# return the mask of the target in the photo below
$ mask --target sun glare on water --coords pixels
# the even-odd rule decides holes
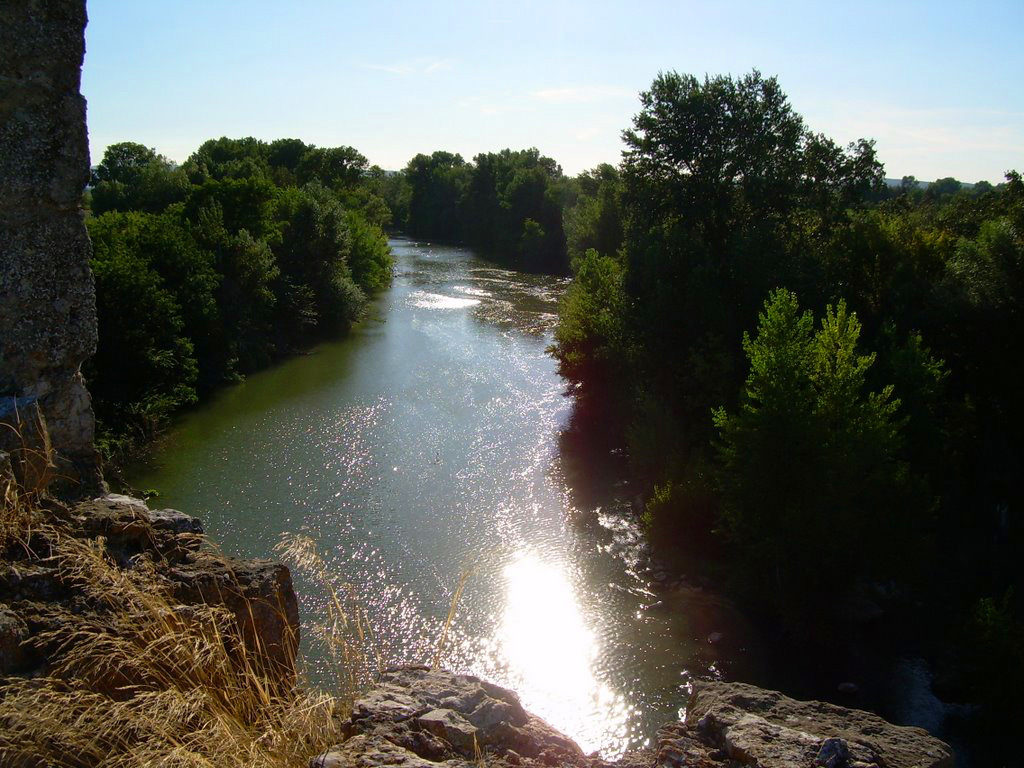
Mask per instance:
[[[480,304],[480,299],[474,298],[455,297],[423,291],[415,291],[409,295],[414,306],[426,309],[462,309]]]
[[[580,611],[576,595],[566,572],[556,565],[545,562],[532,553],[522,553],[503,570],[506,582],[506,603],[499,631],[498,645],[512,683],[526,707],[575,739],[587,753],[598,748],[607,756],[614,756],[626,743],[628,708],[622,698],[595,677],[593,668],[598,646]]]

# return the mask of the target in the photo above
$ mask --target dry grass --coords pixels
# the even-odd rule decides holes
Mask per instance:
[[[270,668],[260,648],[248,649],[242,641],[233,615],[222,607],[202,605],[184,607],[175,603],[151,564],[143,560],[132,570],[122,570],[108,560],[101,540],[79,539],[46,529],[53,555],[46,559],[59,567],[62,579],[76,585],[93,609],[80,615],[65,612],[56,628],[33,638],[48,649],[53,662],[45,679],[8,678],[0,684],[0,764],[86,766],[300,766],[325,746],[339,740],[336,697],[300,689],[284,692],[262,670]]]
[[[365,690],[384,666],[381,650],[365,608],[360,601],[353,585],[349,583],[337,585],[311,536],[287,534],[282,537],[275,550],[289,565],[302,571],[325,590],[328,596],[327,614],[318,621],[306,623],[306,627],[324,647],[331,662],[333,683],[342,707],[349,706],[361,690]]]
[[[14,446],[0,468],[0,558],[14,544],[28,542],[34,527],[46,518],[39,513],[39,504],[56,475],[56,462],[44,416],[36,405],[24,412],[16,411],[14,415],[14,425],[0,421],[0,429],[5,432],[3,443]]]

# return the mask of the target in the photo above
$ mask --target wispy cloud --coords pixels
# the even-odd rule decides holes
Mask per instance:
[[[389,64],[365,64],[359,65],[365,69],[385,72],[399,76],[422,75],[429,75],[439,72],[452,69],[454,65],[454,60],[447,58],[435,58],[427,57],[394,62]]]
[[[577,86],[550,88],[533,91],[530,95],[535,99],[551,104],[593,103],[604,101],[635,98],[636,94],[629,89],[616,86]]]
[[[477,96],[471,96],[464,98],[456,103],[459,108],[488,117],[519,113],[534,112],[538,109],[535,104],[524,99],[521,93],[509,92],[490,92],[485,97]]]
[[[839,102],[808,120],[815,130],[822,130],[836,138],[849,139],[862,136],[876,139],[881,159],[896,173],[913,172],[921,178],[952,175],[971,180],[976,176],[999,180],[1004,169],[1021,165],[1024,160],[1024,112],[1009,110],[947,108],[914,109],[896,105]]]
[[[903,150],[925,154],[932,152],[991,151],[1000,152],[1019,152],[1024,140],[1024,113],[998,110],[932,109],[912,109],[881,105],[842,105],[827,119],[832,129],[841,128],[843,133],[855,133],[869,137],[875,137]]]

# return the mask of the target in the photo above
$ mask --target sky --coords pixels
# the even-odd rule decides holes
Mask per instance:
[[[418,152],[451,151],[470,159],[478,152],[537,147],[571,174],[621,158],[621,135],[639,109],[639,95],[660,71],[741,75],[755,68],[776,78],[809,127],[844,144],[862,137],[874,139],[887,176],[1001,181],[1006,170],[1024,168],[1024,1],[930,2],[733,2],[723,1],[629,2],[414,2],[408,1],[248,0],[90,0],[82,90],[87,99],[93,164],[110,143],[135,140],[181,163],[207,138],[253,136],[266,140],[292,136],[320,146],[352,145],[383,169],[400,169]]]

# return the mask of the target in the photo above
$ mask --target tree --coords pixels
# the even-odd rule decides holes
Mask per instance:
[[[184,199],[188,192],[189,184],[184,172],[154,150],[133,142],[122,142],[108,147],[100,164],[94,172],[91,205],[92,212],[97,216],[109,211],[139,210],[158,214],[168,206]]]
[[[743,360],[733,340],[754,324],[763,297],[778,284],[802,288],[818,283],[815,249],[880,182],[882,171],[870,142],[860,141],[842,149],[823,136],[809,132],[776,81],[755,71],[742,77],[695,77],[672,72],[660,74],[641,96],[642,108],[625,134],[621,195],[627,321],[638,344],[634,379],[640,401],[650,397],[661,406],[658,418],[676,426],[680,455],[700,452],[712,435],[706,412],[715,403],[730,402],[742,382]]]
[[[265,143],[252,137],[236,139],[222,137],[204,142],[186,161],[183,166],[192,184],[202,184],[205,180],[243,179],[254,178],[267,179],[270,175],[267,159],[268,149]]]
[[[570,263],[591,248],[606,256],[616,256],[622,244],[623,232],[620,174],[616,168],[607,164],[601,164],[592,170],[582,173],[575,181],[579,193],[574,204],[566,207],[564,211],[564,226]]]
[[[952,177],[944,177],[933,182],[927,186],[924,195],[925,199],[929,201],[943,201],[960,192],[963,187],[962,183]]]
[[[438,151],[429,156],[418,154],[407,165],[405,173],[410,189],[408,216],[408,230],[413,236],[444,242],[459,242],[464,235],[459,213],[460,202],[468,179],[469,169],[461,155]]]
[[[571,380],[592,386],[607,383],[629,363],[628,343],[624,323],[625,314],[622,267],[615,258],[599,254],[595,249],[590,249],[573,263],[573,281],[559,303],[559,323],[555,331],[556,351],[560,373]]]
[[[346,214],[351,244],[351,253],[349,261],[353,281],[368,296],[385,289],[391,283],[394,260],[385,235],[379,227],[369,222],[357,212],[349,210]]]
[[[125,215],[109,213],[89,220],[90,237],[93,243],[92,270],[95,277],[99,340],[96,352],[86,370],[100,420],[122,424],[141,437],[151,438],[173,411],[196,400],[197,365],[192,344],[185,334],[181,305],[149,259],[149,254],[139,241],[123,231],[117,222]]]
[[[216,269],[214,253],[199,247],[176,210],[157,215],[135,212],[111,212],[95,218],[90,223],[90,236],[108,248],[114,242],[160,278],[161,289],[166,291],[173,297],[181,323],[180,333],[191,341],[199,373],[196,386],[205,391],[222,382],[224,377],[224,328],[216,298],[221,279]],[[116,318],[108,318],[104,322],[116,322]]]
[[[368,160],[352,147],[343,146],[332,148],[310,148],[300,159],[295,171],[298,182],[302,185],[314,180],[331,189],[338,191],[352,187],[359,183],[368,167]]]
[[[276,215],[283,225],[283,235],[275,249],[282,276],[293,285],[306,287],[314,298],[316,322],[325,331],[344,329],[361,313],[365,299],[359,288],[353,283],[349,263],[352,248],[351,237],[345,211],[332,193],[316,182],[300,189],[290,189],[278,199]]]
[[[867,376],[876,356],[859,352],[860,323],[843,302],[828,308],[816,332],[812,313],[800,311],[795,294],[779,288],[766,299],[755,337],[744,334],[743,347],[750,365],[738,412],[715,409],[713,420],[719,432],[719,479],[723,499],[722,524],[744,564],[740,574],[746,588],[799,624],[828,601],[836,602],[862,576],[883,574],[892,565],[879,551],[889,552],[885,531],[895,531],[894,516],[908,513],[901,506],[907,471],[899,460],[900,433],[899,404],[890,385],[876,392],[867,391]]]

